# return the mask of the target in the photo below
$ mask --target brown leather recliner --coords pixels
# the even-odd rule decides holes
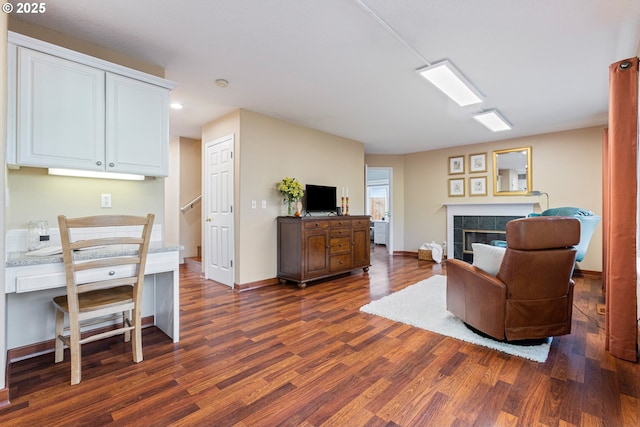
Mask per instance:
[[[447,278],[446,305],[448,310],[468,325],[498,340],[510,341],[543,338],[571,333],[571,321],[574,283],[571,279],[576,257],[576,249],[572,247],[580,241],[580,223],[577,219],[568,217],[538,217],[519,219],[508,222],[506,228],[507,247],[497,277],[463,261],[451,259],[446,262]]]

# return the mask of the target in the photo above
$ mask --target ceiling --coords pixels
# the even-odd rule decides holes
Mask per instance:
[[[608,107],[608,65],[639,54],[640,28],[640,0],[401,0],[108,0],[58,0],[47,3],[44,15],[12,15],[12,19],[22,20],[97,44],[164,68],[167,78],[178,83],[170,98],[184,104],[184,109],[171,112],[171,135],[201,139],[201,126],[239,107],[363,142],[366,153],[401,154],[606,124]],[[450,60],[484,96],[483,104],[461,108],[418,75],[414,70],[444,59]],[[513,130],[493,134],[470,117],[472,113],[496,107],[513,126]],[[225,89],[215,85],[216,78],[230,81]]]

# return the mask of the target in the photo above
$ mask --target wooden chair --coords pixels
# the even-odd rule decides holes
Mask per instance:
[[[145,266],[154,217],[153,213],[146,216],[110,215],[68,219],[63,215],[58,217],[66,279],[67,294],[52,299],[56,309],[55,332],[55,363],[63,361],[64,345],[70,347],[71,359],[71,385],[78,384],[81,379],[81,345],[123,333],[125,342],[132,341],[132,356],[135,363],[142,361],[141,316],[142,294]],[[75,251],[95,247],[112,252],[107,257],[92,259],[88,252],[84,253]],[[71,239],[75,233],[81,232],[83,228],[91,228],[101,237],[83,240]],[[92,331],[84,331],[87,325],[106,324],[111,326]],[[65,313],[69,319],[68,329],[64,327]],[[131,227],[122,230],[116,227]],[[65,330],[69,330],[69,335],[64,335]]]

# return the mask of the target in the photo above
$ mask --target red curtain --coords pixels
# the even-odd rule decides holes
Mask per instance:
[[[637,317],[636,296],[637,280],[636,257],[637,179],[638,113],[638,72],[639,60],[637,57],[611,64],[609,71],[610,78],[609,129],[604,139],[603,168],[603,247],[604,251],[603,270],[603,277],[606,296],[606,348],[613,356],[626,360],[635,362],[637,357]]]

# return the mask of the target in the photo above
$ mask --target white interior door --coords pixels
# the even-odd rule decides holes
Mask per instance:
[[[233,158],[234,136],[231,135],[206,144],[204,150],[204,183],[203,200],[204,216],[205,278],[233,287],[234,279],[233,259],[234,255],[234,226],[233,213],[234,187],[234,162]]]

